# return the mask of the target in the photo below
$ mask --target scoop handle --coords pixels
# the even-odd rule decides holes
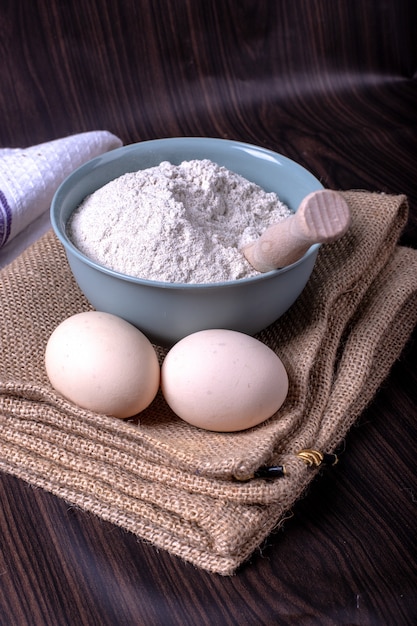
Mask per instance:
[[[303,256],[312,244],[319,243],[329,243],[341,237],[348,229],[351,219],[349,207],[343,197],[338,192],[331,190],[320,190],[311,193],[304,198],[294,215],[268,227],[258,239],[244,247],[242,251],[249,263],[258,271],[265,272],[292,264]]]

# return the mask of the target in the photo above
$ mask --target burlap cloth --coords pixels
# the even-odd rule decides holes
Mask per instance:
[[[136,534],[145,540],[211,572],[231,575],[282,521],[320,469],[308,466],[296,453],[309,447],[329,454],[341,443],[349,428],[373,396],[401,352],[417,320],[417,251],[398,246],[398,238],[407,218],[407,199],[402,196],[353,191],[344,193],[353,214],[352,228],[339,242],[321,248],[314,272],[302,295],[284,317],[257,336],[280,355],[289,373],[290,393],[279,414],[258,427],[240,433],[216,434],[193,428],[174,416],[159,394],[151,406],[135,420],[123,421],[82,410],[58,396],[48,383],[42,358],[48,337],[60,321],[73,314],[90,308],[73,280],[62,248],[51,231],[0,273],[0,314],[0,468]],[[276,464],[285,466],[286,475],[273,479],[253,477],[258,468]],[[161,361],[165,354],[158,348]]]

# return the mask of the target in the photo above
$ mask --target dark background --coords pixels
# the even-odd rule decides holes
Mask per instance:
[[[173,136],[211,136],[246,141],[273,149],[303,164],[329,188],[373,190],[409,196],[410,217],[401,242],[417,248],[417,90],[417,3],[413,0],[98,0],[84,2],[56,0],[3,0],[0,4],[0,147],[22,147],[89,130],[110,130],[126,143]],[[417,623],[417,354],[416,333],[374,400],[347,437],[339,464],[321,475],[290,514],[284,530],[274,533],[232,579],[202,572],[116,528],[10,476],[0,475],[0,625],[229,625],[318,624],[401,625]]]

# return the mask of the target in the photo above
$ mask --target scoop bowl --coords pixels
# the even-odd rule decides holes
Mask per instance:
[[[152,140],[121,147],[93,159],[70,174],[56,191],[51,206],[51,222],[56,235],[64,247],[70,267],[76,282],[87,299],[95,309],[115,314],[139,328],[153,343],[168,347],[193,332],[213,328],[225,328],[253,335],[270,325],[288,310],[303,290],[312,272],[320,244],[313,244],[299,261],[284,268],[267,272],[253,277],[225,282],[201,284],[167,283],[128,276],[105,267],[90,259],[78,250],[68,236],[67,224],[71,215],[84,198],[112,180],[126,173],[159,165],[164,160],[178,165],[184,160],[209,159],[245,177],[268,191],[275,192],[291,210],[296,211],[303,198],[312,192],[323,188],[319,180],[297,163],[275,152],[253,145],[225,139],[191,137]]]

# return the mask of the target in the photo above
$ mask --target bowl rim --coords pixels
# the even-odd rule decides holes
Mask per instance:
[[[295,161],[277,152],[261,146],[235,140],[212,137],[167,137],[128,144],[94,157],[72,171],[60,184],[53,195],[50,208],[50,219],[53,230],[68,254],[68,251],[79,260],[95,270],[117,279],[140,285],[165,289],[182,289],[199,288],[212,289],[243,285],[250,283],[273,279],[278,275],[283,274],[300,264],[307,258],[317,253],[321,243],[312,244],[305,254],[299,259],[290,265],[253,276],[225,281],[190,283],[161,281],[131,276],[108,267],[92,259],[79,250],[71,240],[66,232],[66,228],[62,228],[59,219],[60,210],[59,203],[61,196],[65,195],[66,189],[71,186],[72,179],[77,177],[85,171],[90,170],[115,159],[122,153],[126,153],[137,150],[138,146],[142,146],[151,148],[164,143],[182,143],[197,144],[213,142],[252,152],[255,151],[274,160],[279,159],[282,163],[297,167],[317,182],[317,189],[324,189],[322,183],[307,169]],[[63,225],[66,227],[69,217]]]

